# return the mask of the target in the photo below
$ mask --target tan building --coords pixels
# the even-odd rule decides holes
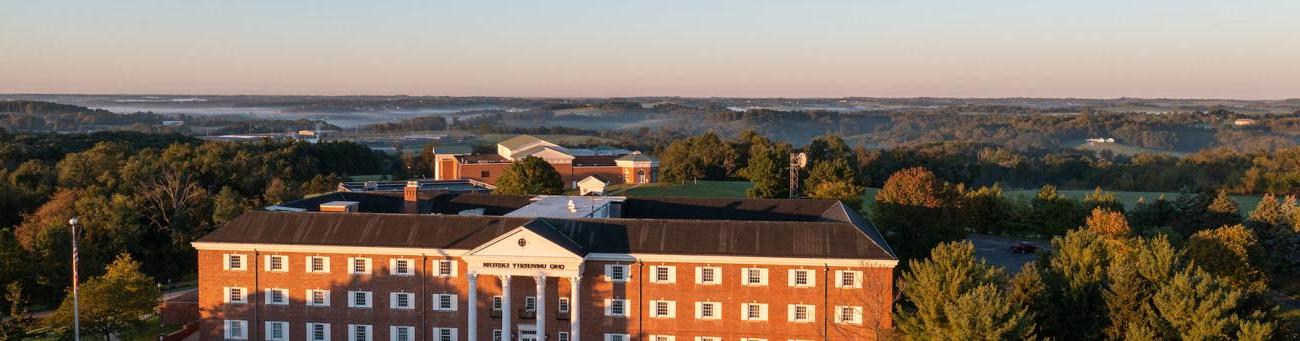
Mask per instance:
[[[872,225],[839,202],[825,200],[636,198],[544,196],[538,197],[477,194],[377,193],[339,193],[280,205],[300,212],[249,211],[193,244],[199,251],[200,337],[205,340],[587,340],[591,341],[798,340],[863,340],[891,327],[892,279],[896,258]],[[322,212],[338,206],[353,208],[342,212]]]
[[[647,183],[657,181],[658,161],[653,158],[638,152],[619,149],[586,149],[568,148],[528,135],[521,135],[500,142],[497,146],[497,154],[474,154],[465,148],[434,148],[435,180],[451,180],[466,179],[480,181],[490,184],[495,184],[496,178],[513,162],[528,156],[543,158],[554,167],[568,186],[576,188],[577,182],[589,176],[598,175],[614,183]]]

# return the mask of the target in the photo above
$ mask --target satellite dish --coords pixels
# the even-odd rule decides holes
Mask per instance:
[[[791,159],[791,163],[799,168],[806,168],[807,164],[807,155],[803,151],[798,153],[792,154]]]

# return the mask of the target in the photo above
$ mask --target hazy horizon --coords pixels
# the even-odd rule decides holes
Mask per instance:
[[[1060,3],[944,0],[920,3],[891,1],[794,3],[773,1],[616,3],[571,1],[482,3],[434,2],[369,3],[292,1],[269,3],[246,1],[210,3],[133,1],[103,3],[90,1],[5,3],[0,29],[6,52],[0,52],[0,93],[31,94],[394,96],[466,96],[571,98],[658,97],[839,98],[843,97],[1283,99],[1300,98],[1300,1],[1177,1]]]

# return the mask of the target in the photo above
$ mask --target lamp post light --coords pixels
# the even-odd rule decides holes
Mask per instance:
[[[74,312],[74,341],[80,341],[79,324],[79,309],[78,286],[78,272],[77,274],[78,263],[77,230],[78,218],[74,216],[68,222],[70,226],[72,246],[72,281]]]

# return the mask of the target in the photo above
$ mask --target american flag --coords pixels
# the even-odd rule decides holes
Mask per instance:
[[[71,252],[72,256],[72,276],[73,286],[75,287],[79,281],[78,273],[79,253],[77,243],[78,236],[77,231],[75,224],[71,226],[72,242],[72,248]]]

